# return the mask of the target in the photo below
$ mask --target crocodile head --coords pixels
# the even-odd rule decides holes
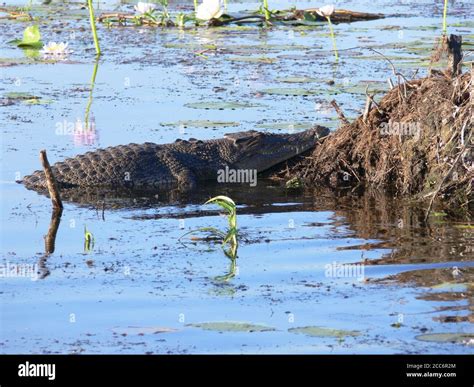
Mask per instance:
[[[250,131],[227,134],[225,138],[233,140],[234,145],[237,149],[233,155],[233,164],[235,168],[242,169],[253,169],[260,172],[270,168],[277,164],[292,158],[312,148],[317,144],[318,140],[329,134],[329,129],[321,126],[315,126],[312,128],[302,132],[291,134],[280,134],[264,133],[252,130]]]

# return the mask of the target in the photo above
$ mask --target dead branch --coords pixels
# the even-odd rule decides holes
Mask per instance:
[[[47,158],[46,150],[40,150],[40,158],[43,168],[45,175],[47,186],[52,202],[54,209],[63,209],[62,201],[61,200],[58,187],[53,173],[51,167]]]

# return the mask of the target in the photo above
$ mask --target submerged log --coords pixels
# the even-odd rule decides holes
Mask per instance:
[[[242,14],[234,16],[225,14],[217,19],[212,19],[207,22],[207,26],[214,27],[226,25],[234,23],[237,24],[249,24],[253,23],[258,24],[262,24],[266,23],[271,24],[300,24],[307,24],[327,22],[326,18],[318,14],[318,8],[310,8],[312,9],[294,10],[287,10],[275,11],[272,15],[269,21],[266,21],[264,16],[258,13]],[[140,25],[170,27],[177,27],[170,19],[163,23],[159,17],[155,20],[142,16],[126,13],[104,13],[96,18],[98,22],[115,24],[121,26],[135,26]],[[330,18],[332,23],[346,23],[379,19],[386,16],[378,13],[373,13],[357,12],[343,9],[339,9],[334,11]]]
[[[376,13],[372,13],[358,12],[342,9],[336,9],[330,18],[332,23],[341,23],[345,22],[348,23],[358,21],[363,21],[379,19],[386,17],[382,14]],[[311,8],[313,9],[297,10],[293,11],[294,20],[307,20],[309,15],[315,21],[326,22],[326,18],[318,14],[318,8]]]

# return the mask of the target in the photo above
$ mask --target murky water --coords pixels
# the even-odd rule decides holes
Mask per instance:
[[[336,6],[352,10],[387,13],[385,19],[334,26],[341,60],[335,65],[327,26],[261,29],[255,26],[178,30],[143,28],[98,28],[104,55],[96,65],[86,11],[77,3],[42,5],[33,1],[32,15],[37,16],[44,41],[68,41],[73,52],[67,62],[51,64],[32,59],[6,41],[18,38],[29,23],[0,19],[1,209],[1,285],[0,352],[5,353],[370,353],[469,353],[473,351],[473,229],[468,220],[448,222],[442,213],[434,213],[428,226],[422,222],[423,212],[381,196],[356,198],[354,194],[285,190],[260,179],[257,188],[206,186],[191,194],[91,199],[80,204],[67,202],[59,227],[54,254],[44,261],[44,239],[51,217],[49,200],[13,182],[39,167],[38,151],[46,148],[51,162],[96,148],[133,142],[170,142],[180,137],[215,138],[227,132],[254,129],[281,132],[304,129],[315,123],[335,128],[338,120],[329,103],[335,98],[349,118],[357,115],[364,108],[365,89],[385,91],[392,70],[384,59],[365,48],[372,47],[391,59],[408,76],[419,67],[421,76],[427,69],[427,56],[440,33],[442,2],[340,1]],[[240,239],[235,277],[225,281],[218,277],[228,274],[232,264],[216,242],[179,237],[198,227],[226,228],[226,221],[214,207],[202,205],[210,196],[226,193],[238,203]],[[450,31],[462,34],[468,51],[474,42],[471,1],[450,2]],[[230,13],[258,8],[257,2],[229,2]],[[133,3],[100,3],[100,10],[131,10]],[[94,126],[87,136],[74,131],[87,115]],[[84,251],[84,227],[95,236],[90,251]],[[336,264],[351,264],[354,272],[338,273]],[[272,9],[290,7],[294,2],[269,2]],[[300,1],[297,8],[315,7],[312,2]],[[192,9],[192,2],[170,6]],[[96,69],[97,75],[91,92],[91,79]],[[9,0],[6,4],[25,5]]]

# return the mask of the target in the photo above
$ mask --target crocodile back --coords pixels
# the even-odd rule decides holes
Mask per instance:
[[[145,185],[150,176],[160,175],[166,178],[166,170],[161,165],[158,161],[157,155],[160,145],[152,143],[133,144],[110,147],[89,152],[54,164],[52,170],[60,187],[87,186],[112,186]],[[26,176],[22,182],[29,188],[39,189],[47,187],[43,171],[35,171],[32,175]],[[162,167],[163,171],[158,170]]]

